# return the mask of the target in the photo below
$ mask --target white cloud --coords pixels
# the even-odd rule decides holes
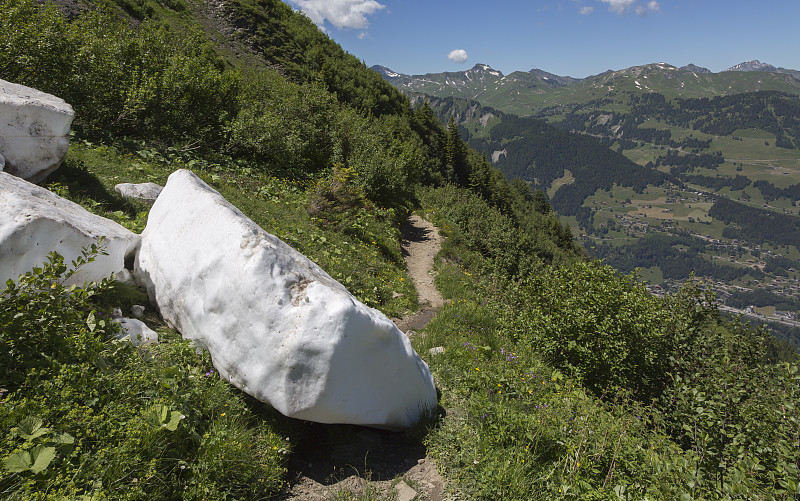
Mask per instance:
[[[366,29],[369,24],[367,17],[386,7],[375,0],[290,0],[293,4],[297,5],[303,13],[307,15],[314,23],[323,28],[326,20],[338,29]]]
[[[609,10],[617,14],[621,15],[631,10],[633,10],[638,16],[645,16],[649,11],[656,12],[660,12],[660,6],[658,0],[651,0],[644,5],[640,4],[635,0],[600,0],[601,2],[606,4],[609,6]]]
[[[618,14],[622,14],[630,8],[634,4],[635,0],[602,0],[600,1],[609,5],[609,10]]]
[[[594,11],[594,7],[590,6],[584,6],[580,8],[579,13],[582,15],[586,15],[590,14]]]
[[[457,63],[463,63],[468,59],[468,55],[466,51],[462,49],[458,49],[450,52],[447,57],[450,60]]]

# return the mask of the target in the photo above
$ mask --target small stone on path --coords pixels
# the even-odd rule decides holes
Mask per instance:
[[[403,481],[401,481],[395,486],[395,490],[397,494],[397,501],[411,501],[416,498],[418,493],[416,491]]]

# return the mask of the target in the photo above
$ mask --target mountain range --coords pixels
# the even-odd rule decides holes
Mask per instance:
[[[475,100],[502,111],[522,116],[539,115],[545,110],[598,99],[612,98],[620,92],[655,92],[675,97],[698,98],[720,96],[752,91],[769,90],[800,94],[800,71],[776,67],[756,60],[744,62],[719,73],[691,64],[680,68],[663,62],[612,70],[582,79],[558,75],[539,69],[516,71],[506,75],[486,64],[477,64],[471,69],[458,72],[431,73],[422,75],[407,75],[396,72],[384,66],[372,66],[373,70],[377,72],[387,81],[407,94],[422,94],[438,97],[458,97]]]

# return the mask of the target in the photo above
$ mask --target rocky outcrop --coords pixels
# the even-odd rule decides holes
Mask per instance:
[[[124,198],[139,200],[153,204],[163,189],[163,187],[157,184],[150,182],[145,183],[122,183],[115,185],[114,189]]]
[[[81,255],[82,248],[97,242],[100,237],[105,237],[105,255],[101,255],[70,278],[69,283],[82,283],[88,281],[99,281],[123,269],[126,257],[131,261],[140,237],[111,220],[92,214],[77,204],[66,200],[47,190],[4,172],[0,172],[0,284],[4,284],[9,279],[16,279],[20,275],[45,262],[49,253],[55,251],[62,255],[67,264]]]
[[[4,171],[32,182],[39,182],[60,166],[67,152],[69,144],[69,133],[74,114],[72,107],[63,100],[59,98],[28,87],[0,80],[0,155],[5,158]]]
[[[320,268],[274,236],[265,232],[190,171],[175,171],[151,210],[135,265],[135,275],[144,284],[164,319],[188,338],[209,349],[214,364],[222,377],[260,400],[268,402],[286,416],[326,423],[350,423],[399,430],[415,422],[423,411],[437,405],[436,392],[429,369],[412,348],[408,339],[381,313],[362,304]]]

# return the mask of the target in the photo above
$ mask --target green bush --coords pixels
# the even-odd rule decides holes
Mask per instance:
[[[667,327],[672,324],[673,311],[666,307],[662,300],[650,294],[643,285],[636,283],[634,276],[621,276],[613,268],[593,263],[578,263],[570,268],[549,269],[543,273],[527,276],[508,290],[509,307],[506,325],[514,327],[509,336],[529,345],[551,363],[574,372],[597,396],[606,391],[630,391],[636,398],[645,401],[660,395],[667,383],[671,338],[667,336]]]
[[[82,287],[64,285],[81,267],[91,262],[100,250],[97,245],[93,245],[68,266],[58,253],[51,253],[46,263],[21,276],[17,281],[9,280],[0,296],[0,386],[12,391],[17,389],[25,380],[29,372],[43,370],[53,370],[62,365],[93,358],[102,345],[102,335],[106,333],[113,334],[119,326],[102,319],[103,312],[94,310],[90,301],[92,297],[111,287],[111,281],[93,282]]]
[[[579,262],[569,267],[540,266],[537,271],[515,279],[475,272],[490,269],[497,253],[473,198],[454,188],[422,191],[422,201],[437,203],[431,208],[445,237],[437,282],[451,299],[413,343],[421,354],[433,347],[444,347],[443,353],[427,358],[449,416],[426,437],[429,450],[466,499],[795,499],[798,493],[797,445],[800,441],[800,379],[796,362],[778,364],[773,342],[767,333],[720,319],[711,296],[693,282],[676,294],[661,299],[650,294],[634,275],[623,275],[601,263]],[[467,202],[455,209],[442,200]],[[481,232],[487,233],[486,242],[474,241]]]
[[[0,399],[0,491],[5,499],[47,499],[91,497],[101,499],[148,499],[255,498],[268,496],[281,488],[290,444],[257,414],[254,404],[216,375],[207,353],[199,355],[188,342],[162,339],[162,343],[139,349],[112,338],[120,326],[95,304],[115,285],[110,279],[80,287],[65,287],[63,282],[100,250],[92,246],[70,268],[53,252],[46,263],[8,284],[0,294]]]
[[[123,19],[102,8],[86,11],[69,23],[53,6],[42,6],[31,0],[5,0],[0,15],[0,73],[7,80],[39,89],[62,98],[72,105],[76,112],[74,128],[89,136],[110,137],[116,135],[130,135],[162,143],[172,141],[193,145],[219,146],[223,126],[236,112],[238,77],[234,70],[227,70],[199,29],[176,34],[150,20],[143,22],[134,32]]]
[[[580,255],[571,244],[561,248],[546,231],[545,216],[530,214],[531,219],[521,221],[493,206],[479,195],[468,190],[451,185],[438,188],[424,187],[417,192],[422,204],[431,209],[442,226],[446,224],[451,225],[466,252],[463,257],[473,260],[466,265],[473,271],[484,273],[495,273],[504,279],[527,276],[539,270],[543,265],[552,263],[567,264],[575,260]]]
[[[228,151],[235,156],[241,156],[255,161],[267,171],[294,175],[301,177],[332,166],[333,155],[337,147],[335,130],[339,105],[334,97],[317,84],[300,85],[288,82],[278,72],[271,70],[247,70],[244,74],[241,91],[238,97],[240,112],[226,127]]]

